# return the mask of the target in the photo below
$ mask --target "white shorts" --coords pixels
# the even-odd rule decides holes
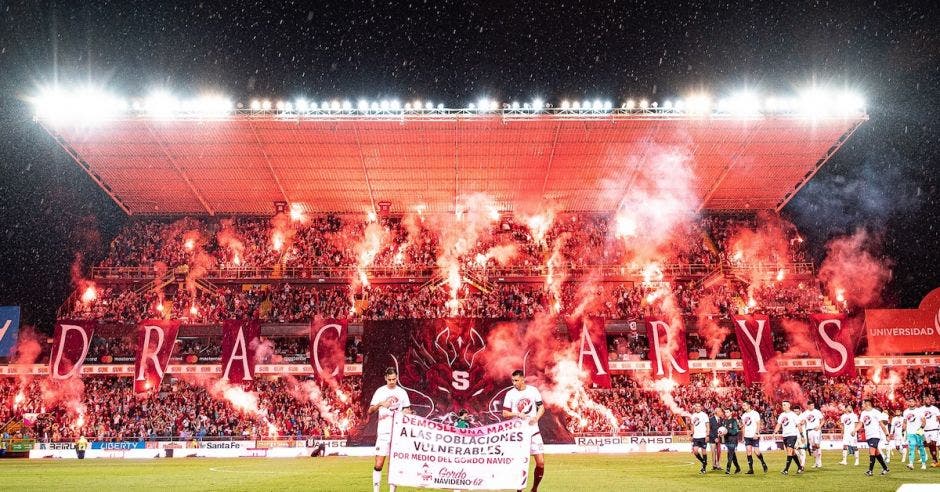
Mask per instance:
[[[929,431],[924,431],[924,438],[925,442],[940,442],[940,430],[933,430]]]
[[[844,435],[842,441],[843,446],[849,446],[858,447],[858,441],[855,435]]]
[[[895,447],[893,448],[899,449],[903,447],[906,447],[906,441],[901,439],[901,438],[896,437],[890,440],[890,446]]]
[[[807,430],[807,439],[810,446],[819,446],[821,442],[821,431],[817,429]]]
[[[536,431],[536,433],[531,437],[530,446],[530,455],[539,455],[544,454],[544,446],[542,437],[540,432]]]
[[[392,433],[387,434],[378,434],[377,437],[375,447],[375,456],[389,456],[391,441]]]

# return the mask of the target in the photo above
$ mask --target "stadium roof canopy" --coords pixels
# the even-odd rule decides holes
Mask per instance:
[[[626,193],[641,193],[658,171],[658,159],[678,155],[685,159],[695,177],[693,188],[705,210],[781,209],[868,116],[864,114],[816,119],[787,116],[676,115],[661,111],[612,111],[595,114],[573,111],[548,111],[524,114],[502,111],[483,113],[449,110],[397,115],[337,114],[302,116],[242,110],[214,119],[125,116],[89,125],[64,124],[42,116],[36,119],[76,161],[128,214],[141,214],[272,214],[276,201],[302,204],[307,210],[358,213],[379,209],[379,202],[390,202],[393,214],[421,205],[429,212],[453,212],[458,196],[480,192],[493,196],[504,210],[517,209],[522,203],[548,201],[567,211],[612,211]]]

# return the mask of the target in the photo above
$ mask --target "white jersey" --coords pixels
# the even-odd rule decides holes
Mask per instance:
[[[691,415],[691,421],[693,429],[693,433],[692,437],[696,439],[702,439],[707,438],[708,434],[707,429],[709,418],[705,412],[699,412]]]
[[[923,418],[923,407],[919,407],[912,409],[905,409],[903,413],[903,417],[906,423],[906,431],[907,435],[916,435],[923,427],[922,416]]]
[[[538,409],[542,404],[542,398],[540,392],[533,386],[528,385],[521,391],[514,387],[509,390],[504,399],[503,408],[510,411],[523,414],[529,418],[535,417],[538,413]]]
[[[760,415],[756,410],[753,410],[746,412],[742,415],[743,435],[746,438],[754,438],[758,437],[758,429],[761,419]]]
[[[866,439],[871,439],[876,438],[884,440],[885,438],[880,423],[881,424],[883,413],[876,409],[865,411],[863,411],[859,417],[864,429]]]
[[[794,437],[798,436],[798,427],[799,417],[791,411],[781,413],[778,417],[777,422],[781,427],[781,433],[783,437]]]
[[[924,427],[925,431],[932,431],[940,429],[940,409],[937,407],[932,405],[930,406],[922,407],[926,421]]]
[[[905,419],[900,416],[896,416],[892,418],[890,425],[890,433],[893,440],[901,441],[903,438]]]
[[[853,412],[843,414],[840,418],[840,421],[843,426],[843,437],[846,438],[851,437],[855,435],[855,429],[859,419],[857,415]]]
[[[382,385],[375,392],[370,403],[370,406],[379,404],[391,398],[390,403],[388,407],[379,407],[378,412],[378,421],[377,434],[390,434],[392,430],[394,412],[410,407],[410,400],[406,391],[401,387],[390,388],[386,385]]]
[[[804,411],[801,415],[801,420],[805,423],[805,427],[807,431],[816,430],[820,428],[823,418],[822,412],[817,409],[812,410],[808,410]]]

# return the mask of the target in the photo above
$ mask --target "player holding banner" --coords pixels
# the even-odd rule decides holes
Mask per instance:
[[[502,412],[504,419],[519,418],[526,420],[531,435],[530,452],[536,463],[531,491],[536,492],[544,474],[544,447],[538,424],[539,420],[545,412],[541,395],[537,388],[526,385],[523,370],[517,370],[512,373],[512,380],[513,388],[508,391],[504,399]]]
[[[373,475],[373,492],[380,492],[381,476],[385,461],[390,451],[394,416],[396,412],[411,413],[410,400],[406,391],[398,385],[398,372],[394,367],[388,367],[385,372],[385,380],[387,384],[378,388],[371,399],[368,414],[378,412],[377,436],[375,451],[375,459]],[[396,485],[389,484],[389,491],[396,491]]]

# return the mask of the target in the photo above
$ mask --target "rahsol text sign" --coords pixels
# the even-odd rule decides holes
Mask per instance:
[[[527,480],[530,439],[527,428],[522,420],[515,419],[486,426],[462,429],[418,416],[398,413],[394,419],[390,457],[389,482],[401,486],[472,490],[517,489],[524,488]]]
[[[865,322],[870,355],[935,352],[940,350],[940,287],[925,295],[918,309],[865,309]]]

